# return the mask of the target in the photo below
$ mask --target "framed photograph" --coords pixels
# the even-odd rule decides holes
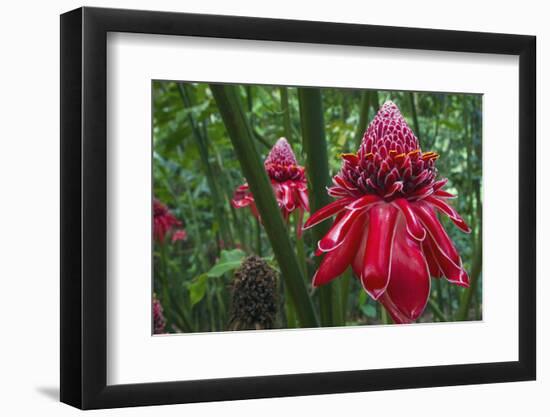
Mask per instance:
[[[536,375],[535,37],[529,36],[241,17],[91,8],[81,8],[61,15],[61,401],[85,409],[534,380]]]

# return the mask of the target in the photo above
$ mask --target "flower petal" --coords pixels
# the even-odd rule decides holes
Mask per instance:
[[[445,198],[447,199],[456,198],[456,195],[455,195],[444,190],[438,190],[434,192],[434,196],[436,196],[440,198]]]
[[[309,217],[304,226],[304,230],[312,227],[329,218],[338,213],[345,208],[345,206],[355,199],[351,197],[347,197],[335,201],[325,206],[319,210]]]
[[[365,231],[365,227],[366,213],[359,213],[354,219],[353,223],[349,229],[341,245],[334,250],[326,254],[323,259],[319,268],[313,277],[312,284],[315,287],[325,284],[329,282],[343,273],[351,263],[357,251],[362,235]]]
[[[424,203],[417,203],[414,207],[415,213],[417,214],[429,233],[429,243],[433,251],[438,264],[445,277],[451,282],[464,287],[469,286],[469,278],[462,266],[462,262],[458,253],[454,245],[441,224],[434,210],[428,205]]]
[[[309,212],[310,209],[309,204],[307,189],[298,188],[296,191],[297,199],[298,202],[299,200],[299,205],[304,209],[302,210]]]
[[[352,268],[354,273],[359,280],[362,274],[363,266],[363,262],[367,239],[368,241],[368,231],[369,227],[368,216],[368,211],[365,218],[366,219],[365,223],[364,232],[360,238],[360,242],[357,248],[357,250],[352,262]]]
[[[432,196],[429,196],[424,200],[437,208],[442,212],[448,216],[459,229],[466,233],[470,233],[472,231],[456,210],[445,202],[439,199]]]
[[[404,315],[397,307],[393,301],[386,292],[378,300],[384,307],[388,312],[392,318],[393,322],[397,324],[408,324],[412,322],[409,318]]]
[[[427,238],[422,243],[422,247],[424,255],[428,264],[429,269],[431,277],[439,278],[442,276],[442,272],[440,268],[436,258],[434,249],[432,247],[431,242],[431,238]]]
[[[398,210],[390,204],[379,204],[371,208],[369,212],[369,231],[364,254],[361,281],[364,288],[371,297],[376,300],[381,296],[386,289],[390,279],[390,274],[393,242],[398,215]]]
[[[387,296],[404,316],[411,321],[415,321],[423,312],[427,303],[430,291],[430,276],[427,263],[421,248],[421,243],[412,238],[406,231],[406,227],[402,219],[398,224],[395,235],[392,254],[391,269],[390,279],[386,291]]]
[[[343,241],[354,220],[362,213],[358,211],[347,210],[340,219],[335,222],[331,228],[327,233],[318,243],[318,249],[322,252],[329,252],[333,250],[339,246]]]
[[[411,205],[408,201],[403,198],[399,198],[393,201],[393,203],[400,211],[403,215],[405,219],[406,223],[406,228],[409,234],[415,239],[419,241],[425,240],[426,232],[424,228],[420,222],[412,209]]]
[[[372,194],[367,194],[363,196],[362,196],[346,206],[346,209],[354,211],[357,210],[361,210],[366,208],[370,205],[377,202],[381,201],[381,198],[379,196]]]
[[[448,180],[447,178],[444,178],[440,180],[435,182],[433,185],[434,192],[435,191],[437,191],[444,187],[447,184]]]
[[[240,208],[249,206],[254,200],[250,197],[248,196],[244,196],[246,197],[238,198],[233,198],[231,201],[232,206],[235,208]]]

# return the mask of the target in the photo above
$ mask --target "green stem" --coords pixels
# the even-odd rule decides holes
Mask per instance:
[[[391,320],[387,312],[384,307],[380,306],[381,310],[381,318],[382,324],[391,324]]]
[[[413,123],[415,130],[414,134],[415,133],[419,141],[421,142],[421,135],[419,123],[418,119],[416,101],[414,92],[410,92],[409,95],[412,113]]]
[[[356,135],[356,144],[359,146],[361,143],[365,132],[367,127],[368,117],[368,112],[371,99],[371,95],[369,91],[363,90],[361,93],[360,116],[357,128]]]
[[[440,321],[447,322],[448,320],[444,313],[441,310],[437,304],[433,299],[429,298],[428,303],[435,317],[437,317]]]
[[[297,323],[296,314],[293,303],[289,300],[285,303],[285,309],[287,324],[287,328],[298,328]],[[285,293],[285,297],[288,299],[290,298],[287,290]]]
[[[473,295],[477,288],[478,283],[481,272],[482,260],[482,253],[481,249],[477,249],[475,257],[473,263],[470,283],[470,287],[462,294],[460,306],[459,311],[457,315],[459,321],[464,321],[468,319],[469,311]]]
[[[301,227],[300,222],[301,213],[297,210],[293,213],[292,217],[294,221],[294,230],[296,238],[296,252],[298,260],[299,261],[301,270],[306,282],[306,287],[309,283],[308,278],[305,249],[304,243],[303,236],[299,236],[298,228]]]
[[[290,112],[289,102],[288,91],[286,87],[279,87],[280,93],[281,104],[281,108],[283,113],[283,117],[284,135],[290,144],[292,142],[292,138]]]
[[[436,278],[435,281],[437,296],[437,300],[438,306],[440,310],[443,310],[444,306],[443,296],[442,291],[442,279],[438,278]]]
[[[261,257],[262,255],[262,250],[261,231],[261,224],[259,220],[260,219],[256,219],[256,249],[257,255]]]
[[[350,290],[351,285],[352,275],[351,269],[348,269],[341,277],[341,297],[342,315],[342,319],[344,326],[347,318],[347,309]]]
[[[259,155],[254,144],[251,131],[246,119],[238,93],[237,87],[229,85],[219,85],[211,84],[210,88],[213,94],[228,133],[262,219],[264,227],[269,238],[284,279],[301,324],[306,327],[317,327],[319,323],[310,298],[296,257],[287,233],[287,229],[275,199],[272,188]]]
[[[330,203],[329,197],[325,187],[330,184],[328,165],[327,146],[325,137],[322,101],[320,89],[314,88],[298,88],[303,145],[306,155],[308,178],[310,183],[309,194],[311,212],[314,213],[321,208]],[[337,313],[335,311],[341,300],[333,297],[333,292],[339,292],[339,281],[334,281],[319,288],[319,295],[321,318],[321,323],[325,326],[340,325],[341,322],[335,323],[334,319],[340,318],[341,307]],[[315,242],[321,240],[328,230],[329,225],[326,221],[312,228]],[[316,265],[318,269],[320,262],[320,258],[316,257]]]

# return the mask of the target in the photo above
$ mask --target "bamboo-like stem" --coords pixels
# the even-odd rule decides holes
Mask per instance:
[[[358,147],[361,144],[364,134],[367,128],[368,117],[368,113],[371,100],[371,93],[364,89],[361,93],[360,112],[360,116],[355,137],[355,141]]]
[[[294,224],[294,230],[296,238],[296,252],[298,260],[300,264],[300,267],[303,275],[306,280],[306,286],[310,284],[307,281],[308,276],[307,269],[306,258],[304,241],[298,228],[301,227],[301,223],[300,219],[302,215],[297,209],[292,216]]]
[[[351,285],[352,275],[351,269],[347,268],[349,269],[340,277],[341,283],[341,296],[342,318],[342,324],[345,325],[347,317],[347,309],[350,290]]]
[[[428,301],[430,308],[433,313],[440,321],[447,322],[448,320],[444,313],[433,299],[429,298]]]
[[[370,103],[375,115],[378,110],[380,106],[380,101],[379,94],[377,90],[373,90],[375,91],[371,91],[371,98]]]
[[[261,257],[262,255],[262,246],[261,227],[261,223],[259,219],[256,219],[256,249],[257,255]]]
[[[439,309],[442,310],[444,309],[444,304],[442,290],[442,279],[440,278],[436,278],[435,281],[437,296],[437,301]]]
[[[479,221],[478,225],[479,231],[475,247],[475,256],[472,265],[472,269],[470,278],[470,286],[462,295],[460,302],[460,306],[458,314],[458,320],[464,321],[468,319],[469,308],[475,291],[476,291],[482,267],[482,236],[481,232],[482,228],[482,209],[480,200],[478,200],[479,196],[479,186],[478,186],[475,193],[477,202],[477,214]]]
[[[420,129],[417,112],[416,100],[414,92],[410,92],[409,94],[409,98],[411,107],[413,122],[415,132],[414,132],[420,142],[421,142],[421,134]]]
[[[387,312],[384,307],[381,306],[381,318],[382,324],[391,324],[391,320]]]
[[[289,300],[284,304],[285,312],[286,316],[287,328],[297,328],[297,323],[296,314],[293,303]],[[285,298],[288,299],[291,297],[287,289],[285,292],[284,290]]]
[[[283,117],[284,135],[290,144],[293,142],[292,137],[293,137],[292,133],[290,113],[289,99],[288,95],[288,91],[286,87],[279,87],[281,104],[281,108],[283,113]]]
[[[470,306],[472,301],[473,295],[477,290],[478,281],[481,273],[482,263],[482,210],[481,193],[480,189],[481,185],[479,181],[473,179],[471,173],[473,161],[471,159],[471,155],[472,151],[476,153],[477,160],[481,161],[481,146],[473,146],[473,141],[474,129],[478,135],[482,133],[478,129],[478,125],[474,126],[474,121],[467,122],[466,112],[467,104],[466,98],[463,99],[464,107],[464,123],[466,131],[470,126],[470,134],[467,138],[469,152],[467,158],[469,184],[474,190],[472,200],[475,204],[476,211],[473,217],[476,220],[473,225],[472,236],[472,244],[475,254],[471,266],[470,287],[463,292],[460,302],[460,307],[457,316],[459,320],[463,321],[468,319]]]
[[[216,101],[217,105],[249,186],[262,219],[264,227],[269,238],[280,268],[282,277],[289,292],[301,325],[307,327],[317,327],[319,323],[308,294],[300,268],[287,233],[287,229],[275,199],[272,188],[259,155],[254,145],[251,130],[247,122],[238,93],[237,87],[228,85],[219,85],[211,84],[210,88]]]
[[[298,98],[300,105],[300,118],[302,129],[302,138],[303,148],[306,154],[306,161],[309,184],[309,200],[312,213],[329,204],[330,200],[325,187],[330,184],[328,166],[327,145],[325,137],[325,129],[323,115],[323,106],[321,96],[321,91],[317,88],[298,88]],[[334,322],[341,316],[340,297],[333,297],[333,292],[339,293],[340,283],[336,280],[319,288],[319,300],[321,315],[321,323],[325,326],[341,325],[341,322]],[[313,237],[315,241],[321,240],[328,230],[329,225],[326,221],[312,228]],[[321,261],[317,256],[315,260],[318,268]]]

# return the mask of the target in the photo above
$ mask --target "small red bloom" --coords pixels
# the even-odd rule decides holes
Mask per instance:
[[[277,202],[285,221],[287,221],[291,213],[295,210],[299,210],[300,216],[298,232],[301,235],[301,221],[304,211],[309,211],[309,207],[307,189],[307,181],[305,175],[305,169],[301,166],[299,166],[295,156],[289,144],[285,138],[280,138],[273,147],[270,152],[264,163],[265,169],[270,179]],[[254,216],[260,217],[256,207],[252,193],[250,191],[247,183],[238,187],[235,191],[232,201],[232,205],[236,208],[249,207]]]
[[[173,227],[181,226],[181,222],[170,212],[166,206],[156,199],[154,199],[153,204],[154,225],[153,232],[154,239],[161,244],[163,244],[165,240],[166,235]],[[171,240],[174,241],[174,238]]]
[[[438,277],[445,276],[450,282],[465,287],[469,287],[469,279],[457,250],[438,219],[437,210],[446,215],[463,231],[469,233],[470,229],[456,211],[446,201],[454,195],[442,190],[448,179],[436,180],[437,174],[435,163],[439,155],[433,152],[422,152],[417,139],[394,103],[388,101],[381,108],[367,129],[357,154],[344,154],[342,169],[333,178],[333,185],[327,191],[336,200],[313,214],[304,225],[307,229],[335,215],[334,225],[318,243],[317,255],[325,254],[320,266],[313,278],[313,286],[323,285],[342,274],[350,264],[366,291],[372,298],[381,302],[396,323],[406,323],[416,320],[424,311],[430,292],[430,276]]]
[[[177,229],[173,234],[171,239],[172,243],[176,242],[181,240],[182,241],[187,239],[187,234],[186,230],[182,229]]]

